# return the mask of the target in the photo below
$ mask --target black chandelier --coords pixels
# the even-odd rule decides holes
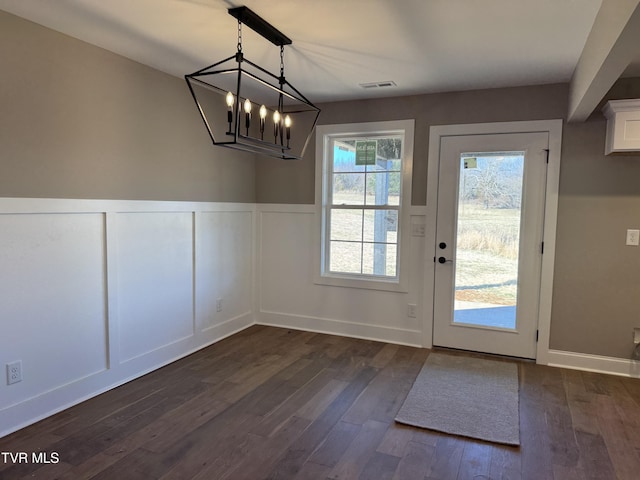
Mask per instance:
[[[321,111],[284,78],[284,46],[293,43],[290,39],[247,7],[236,7],[227,11],[238,20],[238,35],[237,52],[228,58],[184,76],[213,144],[266,155],[283,159],[301,159],[308,143]],[[276,75],[247,59],[242,50],[242,24],[247,26],[275,45],[280,47],[280,74]]]

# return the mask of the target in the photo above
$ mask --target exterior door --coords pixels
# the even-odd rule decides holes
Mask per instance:
[[[433,345],[535,359],[537,335],[547,163],[549,136],[548,132],[477,135],[446,136],[441,138],[439,164],[435,264]]]

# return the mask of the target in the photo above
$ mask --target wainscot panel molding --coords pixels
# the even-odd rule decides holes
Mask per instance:
[[[252,204],[64,199],[0,198],[0,368],[13,361],[22,360],[23,381],[12,385],[0,380],[0,437],[134,379],[203,348],[256,323],[431,348],[431,299],[425,298],[424,272],[434,267],[425,244],[431,237],[428,208],[421,206],[409,207],[412,228],[409,252],[411,269],[408,292],[391,292],[314,284],[317,213],[314,205]],[[640,363],[624,359],[550,350],[537,362],[561,367],[635,377],[640,377]],[[408,304],[416,304],[416,317],[408,317]]]
[[[13,198],[0,198],[0,325],[0,367],[19,359],[22,363],[23,381],[7,386],[4,376],[0,382],[0,437],[138,377],[254,324],[253,303],[255,205],[230,203]]]
[[[403,253],[410,256],[409,292],[398,292],[331,286],[314,283],[315,249],[320,247],[316,237],[317,208],[313,205],[257,204],[257,255],[258,259],[256,289],[258,296],[256,308],[256,322],[260,324],[381,341],[414,346],[431,346],[423,344],[424,312],[421,295],[424,263],[424,236],[410,236],[409,251]],[[409,211],[412,223],[424,224],[425,207],[410,207]],[[416,318],[407,316],[409,304],[416,304]]]

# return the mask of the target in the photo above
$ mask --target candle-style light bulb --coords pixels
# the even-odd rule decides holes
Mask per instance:
[[[250,126],[251,116],[251,109],[252,107],[251,102],[248,98],[244,100],[245,121],[245,125],[248,136],[248,131]]]
[[[286,130],[287,148],[289,148],[289,142],[291,134],[291,127],[292,121],[290,116],[286,114],[284,121],[284,123]]]
[[[260,128],[261,140],[265,139],[264,138],[264,135],[265,121],[267,114],[267,109],[265,105],[261,105],[260,110],[259,108],[260,124]]]
[[[281,117],[280,112],[276,110],[274,113],[273,117],[274,127],[274,143],[277,143],[277,139],[280,122]]]
[[[234,96],[232,92],[228,92],[226,96],[226,103],[228,107],[227,120],[229,124],[229,129],[228,134],[231,134],[232,123],[233,119],[233,114]]]

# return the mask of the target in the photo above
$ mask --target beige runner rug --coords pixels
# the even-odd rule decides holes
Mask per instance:
[[[431,353],[426,361],[395,420],[400,423],[493,442],[511,445],[519,445],[519,419],[518,374],[517,364],[512,363],[436,353]]]

